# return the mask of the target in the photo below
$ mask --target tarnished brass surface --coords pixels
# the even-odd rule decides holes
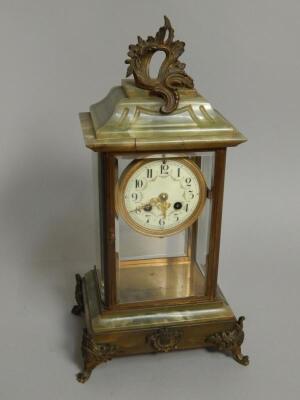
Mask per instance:
[[[166,299],[179,298],[197,296],[204,296],[205,292],[205,279],[198,266],[190,261],[182,262],[172,262],[172,258],[168,258],[164,263],[154,265],[149,259],[147,263],[128,263],[120,266],[118,287],[119,299],[119,303],[135,303],[141,301],[156,301]]]
[[[179,100],[178,107],[172,114],[162,115],[159,111],[163,101],[158,97],[149,97],[149,91],[136,88],[130,79],[122,82],[122,87],[113,88],[106,98],[90,107],[90,113],[81,113],[80,117],[82,129],[86,146],[96,151],[121,152],[148,151],[181,150],[180,151],[195,149],[194,150],[234,146],[246,141],[245,137],[237,131],[235,127],[213,108],[209,102],[193,91],[179,91]]]
[[[84,290],[85,312],[86,322],[90,329],[95,334],[123,330],[150,329],[164,326],[191,325],[202,323],[234,320],[234,314],[221,293],[218,294],[215,302],[209,302],[201,304],[191,304],[183,306],[165,307],[150,309],[142,309],[125,310],[113,312],[101,313],[96,288],[95,274],[92,270],[85,275],[83,288]]]
[[[96,281],[95,270],[87,273],[83,279],[83,294],[85,310],[85,318],[86,328],[83,332],[82,345],[82,354],[84,363],[83,370],[76,376],[79,382],[84,383],[90,376],[96,366],[114,357],[157,352],[168,352],[176,350],[192,349],[202,347],[211,347],[220,351],[230,353],[236,361],[244,365],[248,364],[248,357],[241,354],[241,345],[244,339],[243,324],[243,317],[236,319],[223,296],[219,294],[220,305],[210,302],[200,307],[191,306],[183,308],[178,307],[162,309],[149,314],[145,309],[140,313],[124,311],[114,314],[104,314],[99,305],[99,299],[95,290]]]
[[[85,318],[86,328],[83,332],[82,347],[82,354],[84,363],[83,370],[76,376],[79,382],[84,383],[90,376],[96,366],[114,357],[157,352],[164,352],[205,347],[211,347],[217,350],[230,353],[236,361],[244,365],[248,364],[248,357],[241,354],[241,345],[244,339],[243,324],[243,317],[236,319],[223,296],[219,294],[220,305],[210,302],[199,307],[189,306],[181,309],[177,307],[158,310],[148,313],[145,309],[140,313],[124,311],[107,315],[101,312],[99,305],[99,299],[95,290],[95,270],[87,273],[83,279],[83,294],[85,310]]]
[[[173,328],[162,328],[158,329],[146,337],[146,341],[150,343],[153,348],[156,352],[169,352],[177,349],[179,343],[183,336],[183,329]]]
[[[174,40],[174,31],[168,18],[164,16],[164,25],[160,28],[155,37],[150,36],[144,41],[139,35],[137,45],[130,45],[128,54],[129,58],[124,62],[129,64],[127,71],[127,77],[133,74],[136,86],[141,88],[150,90],[151,94],[162,97],[165,103],[160,108],[160,113],[167,114],[172,112],[178,107],[179,96],[177,90],[179,87],[194,88],[193,80],[184,72],[185,64],[179,61],[178,59],[184,51],[185,42]],[[150,76],[149,67],[153,56],[157,51],[161,51],[165,53],[165,58],[160,67],[157,77],[153,78]]]

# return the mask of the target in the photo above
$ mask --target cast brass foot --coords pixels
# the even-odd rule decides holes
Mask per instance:
[[[77,374],[76,377],[77,381],[81,383],[85,383],[89,378],[91,374],[92,371],[88,371],[84,370],[84,371]]]
[[[76,376],[77,381],[81,383],[85,383],[89,378],[94,368],[101,364],[101,361],[96,359],[97,358],[89,358],[87,355],[87,357],[84,361],[84,366],[83,371],[78,373]]]
[[[233,328],[228,330],[209,335],[206,339],[206,343],[212,345],[216,349],[225,353],[230,353],[234,359],[236,361],[240,364],[246,366],[249,364],[249,357],[242,354],[241,350],[241,346],[244,340],[243,322],[246,317],[240,317],[236,322]]]
[[[75,315],[80,316],[83,312],[84,314],[84,304],[83,300],[82,283],[82,277],[79,275],[81,274],[76,274],[75,277],[76,281],[75,294],[75,299],[77,304],[73,306],[73,307],[71,312]]]
[[[231,350],[234,360],[240,364],[245,366],[249,365],[249,358],[247,355],[243,355],[241,351],[241,347],[240,346],[236,346],[238,347],[234,348]]]
[[[83,329],[82,348],[82,355],[84,362],[84,366],[83,371],[77,374],[77,380],[81,383],[85,383],[89,378],[94,368],[100,364],[105,362],[111,360],[113,356],[117,353],[117,346],[113,344],[109,343],[96,343],[93,337],[88,333],[87,329]]]

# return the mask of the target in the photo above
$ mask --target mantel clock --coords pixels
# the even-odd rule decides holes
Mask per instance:
[[[185,71],[185,65],[178,60],[184,49],[184,43],[174,39],[174,30],[166,16],[165,22],[154,37],[150,36],[145,40],[139,37],[136,45],[129,45],[127,77],[133,75],[133,80],[125,79],[120,86],[114,87],[104,99],[90,107],[90,112],[79,114],[86,146],[94,151],[95,184],[97,203],[97,265],[83,276],[76,275],[76,304],[73,308],[73,314],[84,314],[85,324],[82,341],[83,369],[77,376],[78,381],[85,382],[97,365],[118,356],[208,347],[229,353],[239,364],[248,365],[248,357],[242,354],[241,347],[244,338],[242,317],[236,318],[217,284],[226,149],[244,142],[246,138],[196,91],[192,80]],[[149,74],[153,54],[160,51],[165,57],[155,78]]]

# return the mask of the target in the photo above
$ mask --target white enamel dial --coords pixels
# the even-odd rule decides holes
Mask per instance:
[[[134,162],[128,166],[121,177],[117,192],[117,207],[119,212],[129,225],[139,232],[152,236],[165,236],[174,234],[187,227],[197,219],[204,205],[206,194],[206,185],[202,174],[198,166],[192,161],[184,159],[161,159],[157,160],[143,161]]]

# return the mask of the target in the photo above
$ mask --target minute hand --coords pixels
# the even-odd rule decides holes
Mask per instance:
[[[163,201],[165,202],[160,202],[159,205],[159,207],[162,212],[162,214],[164,218],[165,219],[167,215],[167,211],[169,207],[170,209],[171,204],[169,202]]]

